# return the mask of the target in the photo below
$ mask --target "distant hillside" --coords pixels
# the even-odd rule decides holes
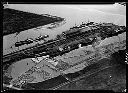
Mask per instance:
[[[12,9],[14,9],[27,12],[39,14],[48,14],[61,17],[61,18],[65,18],[66,22],[65,24],[52,30],[48,29],[43,30],[41,29],[37,31],[38,30],[30,29],[26,31],[28,32],[21,32],[15,39],[14,36],[16,35],[13,35],[5,36],[3,40],[3,53],[6,54],[17,50],[17,48],[11,49],[7,49],[17,41],[17,38],[18,38],[18,41],[24,40],[28,38],[36,38],[42,35],[48,34],[49,35],[49,39],[51,39],[55,38],[57,34],[61,34],[62,32],[67,30],[71,27],[75,26],[76,25],[74,24],[79,25],[83,22],[91,21],[98,22],[111,22],[118,25],[125,25],[126,27],[126,16],[121,14],[126,11],[125,10],[125,8],[118,6],[112,6],[114,5],[106,6],[104,4],[104,7],[94,5],[96,6],[94,7],[89,7],[85,5],[82,6],[78,5],[54,5],[41,4],[35,5],[29,4],[9,4],[9,7]],[[25,45],[26,46],[21,46],[20,49],[21,51],[21,49],[29,47],[29,45]],[[30,46],[37,44],[35,43],[31,45]],[[98,8],[95,8],[96,7]],[[5,50],[6,49],[8,50]]]

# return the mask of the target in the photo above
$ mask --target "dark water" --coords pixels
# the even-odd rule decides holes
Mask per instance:
[[[13,5],[13,4],[9,7],[18,10],[25,11],[38,14],[48,14],[53,15],[67,19],[66,20],[66,24],[65,24],[61,26],[51,30],[52,29],[38,29],[40,30],[31,29],[21,32],[15,39],[14,35],[15,37],[15,34],[8,35],[3,37],[3,53],[4,55],[10,53],[14,51],[18,51],[37,44],[37,42],[35,42],[32,44],[26,45],[22,45],[24,46],[19,47],[19,50],[18,49],[17,47],[13,47],[13,49],[9,48],[11,46],[17,41],[23,41],[28,38],[36,38],[41,35],[47,34],[49,35],[49,39],[51,39],[55,38],[57,34],[61,34],[62,32],[67,30],[71,27],[75,26],[76,25],[74,24],[79,25],[83,22],[87,22],[88,20],[96,22],[112,22],[115,24],[122,25],[126,25],[126,16],[124,15],[120,15],[120,12],[124,12],[125,14],[126,10],[125,7],[116,6],[116,7],[112,5],[100,6],[94,6],[97,8],[91,8],[86,7],[86,5],[81,6],[79,5],[45,5],[43,4],[37,5],[17,4]],[[115,12],[110,12],[113,11],[117,12],[116,14],[112,14]],[[107,12],[106,11],[107,8],[107,11],[110,11],[109,13]],[[43,41],[39,42],[38,43],[43,43],[41,42]],[[98,8],[100,9],[95,9]],[[101,10],[103,11],[98,11]],[[85,7],[87,8],[84,8]],[[119,11],[120,10],[122,11]]]
[[[50,5],[49,7],[45,5],[12,5],[12,8],[24,11],[27,11],[39,14],[47,13],[53,15],[59,16],[65,18],[66,18],[66,24],[53,30],[46,29],[44,30],[38,30],[38,31],[33,29],[27,30],[27,34],[26,31],[23,32],[16,38],[14,38],[15,34],[9,35],[5,37],[3,37],[3,43],[4,41],[3,48],[3,54],[7,54],[12,52],[13,51],[18,51],[18,49],[17,48],[5,50],[6,49],[12,45],[17,41],[17,39],[18,37],[18,41],[27,39],[28,38],[35,38],[39,36],[41,33],[41,35],[46,34],[50,35],[50,39],[55,37],[56,35],[61,33],[61,32],[66,30],[75,25],[75,24],[78,25],[89,20],[91,21],[100,22],[112,22],[116,24],[122,25],[126,25],[126,16],[123,15],[113,14],[113,12],[110,13],[106,13],[104,10],[103,12],[93,9],[81,9],[78,7],[69,7],[72,5],[65,6],[63,5],[58,7],[57,5]],[[43,82],[36,84],[29,84],[23,87],[26,89],[45,89],[50,88],[54,86],[56,86],[60,83],[66,82],[66,80],[65,78],[60,76],[60,77],[55,78],[50,80],[50,81]],[[115,64],[119,63],[122,66],[124,66],[123,68],[125,69],[125,63],[121,60],[124,60],[123,52],[122,54],[115,53],[117,54],[111,56],[113,57],[110,63],[108,64]],[[102,65],[98,64],[97,65],[93,65],[86,68],[80,72],[81,73],[85,74],[86,73],[89,71],[93,71],[92,72],[99,68]],[[68,76],[72,78],[72,79],[77,78],[75,77],[79,76],[79,73],[77,74],[72,74]],[[35,45],[36,43],[35,44],[27,45],[20,47],[20,50],[31,46]],[[115,9],[118,13],[119,8],[120,9],[122,8],[115,7]],[[113,11],[113,9],[110,8],[110,6],[106,8],[107,9],[109,8],[110,12],[111,10]],[[119,69],[119,68],[114,68],[113,71],[117,69]],[[77,88],[74,86],[73,86],[74,88],[79,89],[81,88]],[[8,81],[7,77],[6,79],[5,77],[4,79]],[[102,64],[104,63],[104,65],[106,61],[104,62],[102,62]],[[119,71],[123,71],[122,70],[121,67],[120,70]],[[63,86],[62,89],[65,89]],[[106,71],[106,73],[108,72],[110,71]],[[117,75],[120,76],[121,74]],[[73,85],[72,83],[71,86]],[[117,72],[118,74],[118,70]],[[122,76],[124,76],[123,74]],[[69,89],[68,87],[67,89]],[[113,73],[114,75],[114,72]]]

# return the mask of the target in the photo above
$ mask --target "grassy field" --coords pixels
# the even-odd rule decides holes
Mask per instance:
[[[107,62],[110,64],[117,65],[117,66],[110,67],[105,69],[93,74],[79,80],[72,83],[66,85],[59,88],[57,89],[60,90],[112,90],[116,92],[120,92],[124,90],[126,87],[126,66],[125,64],[121,64],[123,63],[125,59],[124,58],[125,55],[124,52],[121,51],[121,52],[113,54],[111,58],[111,60],[102,60],[103,63],[107,63],[106,61],[110,61],[111,62]],[[121,57],[118,56],[121,55]],[[106,66],[107,68],[107,65]]]

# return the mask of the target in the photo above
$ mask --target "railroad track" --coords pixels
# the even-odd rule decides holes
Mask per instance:
[[[99,72],[106,69],[114,67],[116,67],[121,66],[119,64],[117,65],[109,66],[100,68],[100,69],[95,71],[92,73],[90,73],[86,74],[86,73],[74,79],[67,82],[61,84],[52,88],[49,88],[48,90],[56,90],[63,86],[74,82],[79,80],[83,78],[85,78],[89,76]],[[46,89],[46,90],[47,90],[47,89]]]
[[[11,85],[3,84],[4,89],[5,88],[8,88],[16,90],[23,90],[23,89],[12,86]]]
[[[51,79],[49,83],[49,80],[45,82],[41,82],[43,83],[41,84],[38,84],[37,82],[37,86],[40,86],[42,85],[42,88],[39,88],[39,90],[56,90],[65,85],[69,84],[73,82],[78,81],[83,78],[85,78],[89,76],[99,72],[105,69],[107,69],[115,66],[119,66],[120,65],[115,63],[115,62],[111,64],[112,60],[111,62],[109,58],[109,61],[107,58],[106,60],[105,59],[101,60],[99,61],[101,62],[96,62],[96,63],[89,66],[89,68],[87,67],[83,70],[77,72],[81,75],[78,75],[76,78],[76,76],[72,78],[71,74],[69,74],[71,76],[67,76],[67,73],[66,75],[62,74],[64,75],[60,75],[66,80],[65,82],[61,81],[61,83],[59,80],[59,82],[55,84],[57,86],[52,85],[54,86],[48,87],[50,86],[44,87],[42,84],[45,83],[46,83],[46,86],[48,82],[49,84],[54,82],[55,83],[54,81],[58,80],[57,79],[57,77],[53,82]],[[17,90],[18,90],[21,88],[11,87],[9,85],[5,85],[5,87],[11,88]],[[38,88],[38,87],[34,89],[37,90],[38,90]],[[24,90],[25,90],[25,86],[24,88],[21,89]],[[76,73],[72,73],[76,75],[77,71]],[[36,86],[35,83],[34,86]],[[33,87],[29,88],[30,89]]]
[[[38,44],[32,47],[27,48],[22,50],[11,53],[3,56],[3,62],[7,62],[13,60],[13,62],[18,61],[22,59],[24,59],[30,56],[30,57],[34,57],[35,56],[35,52],[38,53],[39,53],[39,49],[41,51],[44,51],[48,49],[48,48],[52,49],[50,48],[55,49],[53,48],[54,46],[52,45],[57,45],[54,47],[58,46],[58,47],[63,44],[64,45],[68,44],[69,43],[74,41],[75,43],[77,39],[78,43],[77,41],[78,44],[79,40],[84,39],[84,37],[81,38],[81,34],[80,36],[77,36],[77,37],[66,40],[66,39],[59,40],[55,40],[51,42],[47,42],[42,44]],[[49,54],[51,53],[49,52],[48,52],[45,54],[43,55],[45,55],[48,53]],[[65,51],[66,53],[66,50]]]

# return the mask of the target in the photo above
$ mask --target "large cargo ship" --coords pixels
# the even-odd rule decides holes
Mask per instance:
[[[5,71],[5,77],[9,77],[11,78],[8,83],[9,87],[16,87],[21,89],[21,88],[27,84],[33,83],[33,84],[50,80],[50,79],[65,75],[70,73],[74,73],[79,71],[95,63],[104,58],[109,58],[112,54],[121,50],[125,50],[126,48],[126,27],[124,26],[120,26],[110,23],[100,23],[88,22],[90,23],[79,25],[81,26],[76,26],[72,28],[67,31],[61,32],[63,33],[59,35],[52,41],[48,41],[43,44],[44,45],[39,45],[35,48],[30,50],[31,49],[28,49],[28,53],[23,53],[22,50],[20,55],[23,54],[27,55],[26,58],[20,58],[23,60],[19,60],[10,66],[9,66],[7,71]],[[16,70],[21,66],[22,64],[24,68],[19,69],[19,71]],[[5,62],[6,64],[6,59]]]

